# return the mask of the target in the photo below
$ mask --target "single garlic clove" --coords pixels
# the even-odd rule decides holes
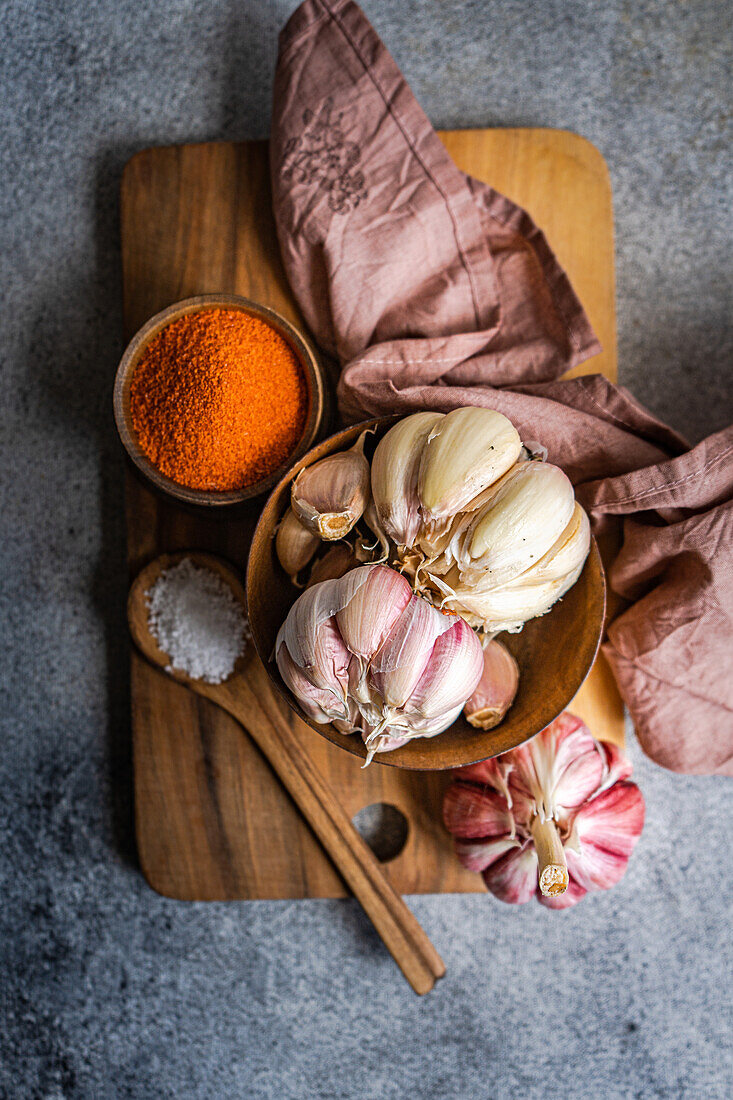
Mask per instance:
[[[278,527],[275,540],[275,546],[278,559],[286,573],[293,579],[311,560],[319,546],[320,539],[305,527],[300,522],[290,506],[285,513]]]
[[[586,560],[590,547],[590,524],[584,509],[576,502],[572,516],[567,526],[550,549],[537,563],[521,574],[512,582],[513,586],[562,582],[570,575],[576,574]]]
[[[483,654],[481,644],[474,632],[463,619],[444,615],[430,608],[448,627],[436,640],[428,662],[405,707],[406,713],[429,720],[436,719],[457,707],[461,709],[467,696],[471,695],[480,679],[483,668]]]
[[[418,477],[418,494],[424,521],[428,524],[451,519],[468,505],[475,497],[509,470],[518,459],[522,445],[518,432],[507,418],[497,411],[476,407],[467,407],[451,411],[434,426],[424,446]]]
[[[582,858],[587,845],[628,860],[642,831],[645,814],[644,800],[640,790],[634,783],[620,781],[583,805],[574,817],[573,833],[577,838]],[[606,888],[599,883],[595,883],[600,888]]]
[[[575,506],[574,490],[569,480],[560,468],[549,463],[527,462],[518,464],[503,480],[495,495],[475,514],[468,525],[454,537],[451,548],[463,582],[499,586],[512,582],[543,557],[569,525]]]
[[[362,515],[368,503],[370,494],[370,479],[369,464],[363,452],[366,430],[349,450],[329,455],[300,472],[291,486],[291,503],[296,516],[307,529],[320,538],[328,541],[343,538],[353,527]]]
[[[421,523],[417,485],[421,456],[428,437],[435,426],[444,418],[444,414],[433,412],[419,412],[400,420],[385,435],[376,447],[371,466],[371,487],[377,514],[383,529],[398,547],[410,547],[415,543]]]
[[[359,564],[352,548],[347,542],[337,543],[328,549],[324,556],[313,563],[307,585],[308,587],[329,579],[338,579]]]
[[[621,780],[628,779],[632,773],[632,764],[624,755],[620,747],[611,742],[601,741],[599,744],[604,755],[605,769],[603,784],[604,789]]]
[[[316,686],[330,691],[340,698],[345,698],[348,682],[348,672],[351,654],[342,639],[333,616],[340,605],[340,580],[328,580],[307,589],[295,602],[277,636],[275,650],[277,654],[284,643],[292,660],[302,669],[309,680]]]
[[[600,786],[604,772],[604,759],[598,743],[592,737],[586,727],[571,715],[565,713],[552,723],[554,741],[553,798],[555,807],[563,813],[582,805]],[[566,719],[579,723],[578,728],[564,735],[563,723]]]
[[[494,839],[470,840],[455,838],[454,847],[457,857],[462,865],[468,870],[479,873],[484,871],[512,849],[521,847],[520,841],[510,836],[503,836]]]
[[[311,720],[324,725],[333,719],[343,719],[347,717],[348,711],[345,700],[337,697],[333,692],[314,685],[308,678],[305,673],[292,659],[284,642],[278,650],[276,657],[277,665],[284,682],[297,698],[302,708]]]
[[[446,828],[456,837],[471,839],[501,836],[513,833],[513,822],[506,801],[500,794],[487,788],[481,789],[471,784],[459,781],[453,783],[447,790],[443,805],[443,817]]]
[[[524,904],[535,896],[538,880],[538,861],[534,846],[528,845],[527,847],[514,849],[488,867],[483,873],[484,882],[491,893],[500,900],[510,904]]]
[[[452,627],[452,620],[439,612],[420,596],[413,595],[396,622],[388,638],[376,653],[370,664],[370,680],[388,707],[402,708],[411,698],[431,660],[438,638]],[[451,709],[451,705],[439,707],[437,714],[442,714]],[[457,670],[452,668],[452,674],[457,676]]]
[[[519,670],[516,660],[501,642],[490,640],[483,648],[483,671],[477,687],[465,705],[464,710],[467,721],[477,728],[485,730],[492,729],[501,722],[515,698],[519,680]]]
[[[346,645],[351,652],[366,662],[370,660],[391,632],[397,621],[412,597],[412,592],[408,581],[386,565],[362,566],[346,574],[340,581],[343,604],[336,616],[339,629]]]

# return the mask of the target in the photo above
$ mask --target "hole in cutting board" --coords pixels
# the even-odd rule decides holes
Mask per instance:
[[[369,805],[360,810],[352,819],[354,826],[380,862],[389,862],[400,854],[406,843],[409,831],[409,824],[405,815],[392,804],[381,802]]]

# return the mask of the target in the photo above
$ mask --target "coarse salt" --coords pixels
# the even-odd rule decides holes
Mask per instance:
[[[149,627],[159,646],[168,655],[170,663],[167,670],[184,672],[192,678],[215,684],[224,682],[233,672],[237,658],[244,652],[248,636],[248,625],[244,610],[226,582],[212,570],[196,566],[190,558],[185,558],[181,563],[162,572],[146,594]]]

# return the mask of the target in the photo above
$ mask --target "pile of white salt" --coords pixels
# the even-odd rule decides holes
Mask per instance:
[[[149,627],[159,646],[169,657],[168,671],[181,671],[192,678],[215,684],[222,683],[231,675],[238,657],[244,652],[248,636],[247,620],[242,606],[224,580],[211,570],[195,565],[189,557],[181,563],[162,572],[146,594]]]

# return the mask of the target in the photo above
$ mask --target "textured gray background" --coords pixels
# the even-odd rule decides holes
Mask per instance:
[[[415,898],[410,903],[448,963],[448,978],[425,1000],[412,996],[354,902],[179,904],[155,896],[136,870],[132,837],[121,470],[110,414],[110,386],[121,343],[117,192],[122,165],[137,148],[176,141],[266,136],[276,32],[294,3],[110,0],[4,1],[0,6],[2,389],[0,437],[0,685],[0,1097],[188,1097],[463,1098],[729,1097],[731,1093],[730,783],[664,774],[630,748],[648,805],[648,823],[623,883],[562,916],[533,905],[514,910],[484,896]],[[730,419],[730,200],[726,146],[730,133],[728,6],[725,2],[643,0],[550,3],[365,0],[364,5],[433,121],[440,126],[533,125],[571,128],[595,142],[609,161],[615,196],[621,379],[650,407],[696,441]]]

